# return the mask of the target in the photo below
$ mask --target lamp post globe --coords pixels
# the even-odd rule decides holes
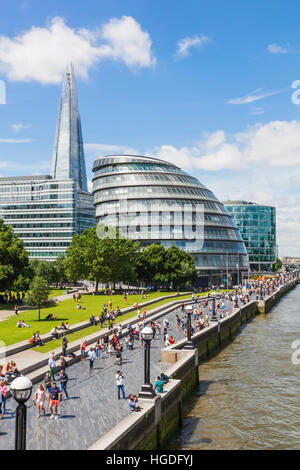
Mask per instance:
[[[141,388],[141,390],[139,394],[139,398],[149,398],[151,399],[155,397],[155,392],[152,385],[150,381],[150,350],[151,342],[154,336],[154,333],[151,327],[147,326],[141,330],[141,336],[145,344],[144,363],[144,383]]]
[[[187,341],[184,346],[184,350],[185,349],[191,350],[195,348],[191,339],[192,335],[191,319],[191,315],[193,311],[193,307],[192,305],[188,305],[185,307],[185,311],[187,315],[187,333],[188,333],[187,337]]]
[[[16,420],[15,443],[15,450],[26,450],[26,426],[27,408],[25,404],[31,396],[33,386],[31,381],[25,376],[22,376],[17,378],[11,383],[10,390],[13,397],[18,404],[16,411]]]

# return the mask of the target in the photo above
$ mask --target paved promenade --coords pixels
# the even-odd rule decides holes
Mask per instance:
[[[115,376],[118,369],[123,371],[125,378],[125,392],[127,397],[130,392],[137,395],[143,382],[144,350],[140,347],[140,343],[136,340],[134,351],[125,350],[123,356],[123,363],[121,367],[114,364],[116,358],[103,355],[100,360],[96,359],[93,370],[90,374],[88,361],[74,364],[66,370],[70,380],[68,384],[69,400],[64,399],[59,407],[60,420],[49,420],[50,414],[48,404],[46,404],[46,416],[36,420],[36,410],[32,405],[31,399],[28,403],[27,449],[85,449],[102,436],[125,417],[129,414],[127,400],[117,400],[117,394]],[[8,412],[0,422],[0,449],[14,449],[15,412],[15,403],[13,399],[9,399],[7,405]],[[164,346],[162,335],[152,341],[151,354],[151,375],[153,382],[157,375],[168,368],[169,364],[160,363],[160,351]],[[177,330],[175,320],[175,311],[166,315],[170,323],[169,334],[174,334],[176,341],[181,339],[185,336],[181,330]],[[226,302],[226,310],[232,307],[231,302]]]

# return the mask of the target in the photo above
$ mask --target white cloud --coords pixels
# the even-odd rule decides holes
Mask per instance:
[[[177,46],[176,57],[179,58],[184,58],[190,55],[190,48],[195,47],[199,48],[203,48],[205,44],[211,42],[211,39],[207,36],[204,35],[200,36],[197,35],[193,37],[186,37],[178,41]]]
[[[180,166],[188,169],[195,168],[209,171],[251,169],[255,165],[262,165],[266,167],[292,167],[297,168],[300,164],[300,121],[272,121],[265,124],[258,124],[254,126],[250,126],[244,131],[227,136],[223,130],[218,131],[211,134],[207,134],[193,146],[187,147],[177,148],[171,145],[162,145],[150,152],[153,156],[170,161]]]
[[[251,110],[251,114],[254,115],[260,115],[264,114],[264,108],[260,107],[253,107]]]
[[[285,54],[289,52],[289,49],[276,44],[277,43],[272,43],[267,46],[267,51],[272,54]]]
[[[14,138],[4,139],[0,138],[0,143],[12,144],[19,143],[30,143],[34,141],[34,139],[12,139]]]
[[[152,51],[152,43],[149,34],[141,29],[140,25],[133,17],[123,16],[119,19],[114,18],[97,30],[75,29],[67,26],[63,18],[57,16],[47,23],[45,27],[32,27],[18,36],[11,38],[4,36],[0,36],[0,72],[7,76],[11,81],[37,81],[45,84],[50,83],[60,83],[62,74],[69,62],[73,62],[77,75],[86,78],[91,67],[106,59],[122,61],[129,67],[137,68],[153,66],[156,60]]]
[[[156,59],[151,51],[152,43],[149,33],[142,30],[140,25],[133,17],[124,16],[120,19],[116,18],[112,18],[107,24],[103,25],[101,35],[102,39],[106,40],[108,44],[107,49],[107,53],[110,58],[117,60],[124,61],[127,66],[132,67],[147,67],[155,65]]]
[[[139,152],[135,149],[127,146],[123,146],[98,143],[85,143],[84,146],[85,152],[89,154],[97,154],[101,155],[114,154],[126,154],[131,155],[129,154],[135,155]]]
[[[11,126],[14,132],[18,133],[19,131],[27,129],[32,127],[31,123],[26,125],[22,123],[14,123],[16,124],[12,124],[12,126]]]
[[[259,89],[252,92],[245,96],[237,98],[231,99],[226,103],[231,104],[237,105],[242,104],[246,104],[254,102],[265,98],[271,96],[282,93],[287,90],[279,90],[267,92],[262,93],[262,89]]]

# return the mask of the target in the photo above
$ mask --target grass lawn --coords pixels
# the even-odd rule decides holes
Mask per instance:
[[[92,326],[71,334],[67,335],[68,340],[69,344],[73,341],[83,338],[85,338],[89,335],[101,330],[100,324],[95,326]],[[54,350],[62,345],[62,338],[51,341],[46,343],[42,346],[33,348],[33,350],[44,353]],[[147,308],[147,313],[159,306],[164,305],[170,302],[177,300],[176,298],[172,299],[165,299],[161,301],[156,302],[155,304],[151,305]],[[116,325],[125,320],[136,316],[137,312],[135,309],[134,311],[122,315],[122,316],[118,317],[118,321],[116,321]],[[179,298],[182,300],[186,299],[187,300],[191,299],[191,294],[186,295]],[[107,321],[102,330],[108,326]],[[203,293],[199,295],[204,295]]]
[[[82,295],[80,305],[87,310],[76,310],[76,303],[71,299],[65,300],[46,308],[41,309],[41,321],[38,321],[38,310],[28,310],[20,313],[18,318],[16,315],[11,316],[10,318],[0,322],[0,339],[7,345],[19,342],[30,338],[35,331],[39,330],[40,334],[49,333],[54,326],[58,326],[63,321],[68,321],[70,325],[89,320],[92,313],[97,316],[101,313],[104,303],[109,301],[110,297],[102,295]],[[140,303],[163,296],[175,294],[175,292],[159,292],[155,293],[151,293],[149,297],[144,297],[141,301],[141,295],[128,295],[127,306],[122,295],[115,295],[111,297],[114,309],[117,305],[121,308],[132,306],[136,302]],[[32,326],[29,328],[17,328],[16,325],[19,319],[24,320],[27,324]],[[53,313],[57,319],[53,321],[47,321],[43,320],[49,313]]]
[[[50,298],[65,294],[66,293],[66,289],[54,288],[52,288],[50,292],[49,297]],[[69,290],[71,290],[70,288]]]

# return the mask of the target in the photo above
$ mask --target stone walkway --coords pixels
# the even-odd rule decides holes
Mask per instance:
[[[123,366],[116,366],[114,357],[107,357],[103,354],[101,360],[95,359],[94,369],[90,373],[88,361],[77,363],[66,369],[69,379],[68,388],[70,399],[62,401],[59,407],[60,419],[50,421],[50,416],[48,402],[46,406],[46,417],[35,419],[36,411],[29,400],[27,420],[27,449],[49,449],[53,450],[70,449],[86,449],[129,414],[127,400],[118,400],[115,379],[116,371],[121,368],[125,377],[125,387],[126,397],[130,393],[138,394],[143,381],[144,371],[144,351],[140,346],[139,342],[136,342],[134,351],[125,350],[123,357]],[[7,403],[8,412],[0,421],[0,449],[14,449],[15,413],[15,403],[13,399],[9,399]],[[168,368],[169,364],[160,363],[160,351],[164,346],[163,337],[159,336],[153,340],[151,348],[151,375],[153,382],[157,375]],[[175,311],[166,315],[170,323],[169,333],[173,334],[176,340],[183,339],[184,333],[176,328]],[[226,302],[226,310],[231,308],[231,303]]]

